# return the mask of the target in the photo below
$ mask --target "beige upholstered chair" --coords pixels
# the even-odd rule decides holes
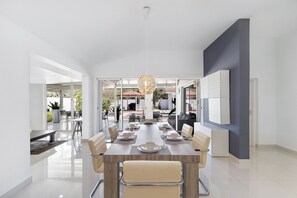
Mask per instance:
[[[192,141],[192,146],[196,151],[200,152],[200,156],[199,169],[205,168],[207,159],[207,154],[210,142],[210,137],[204,134],[199,131],[195,131],[194,134]],[[205,196],[209,195],[210,191],[205,182],[199,178],[199,182],[200,182],[205,191],[205,193],[201,193],[198,195]]]
[[[96,173],[102,173],[104,172],[103,155],[104,153],[107,149],[104,133],[103,134],[102,132],[97,134],[88,140],[88,143],[90,151],[90,155],[92,156],[93,168]],[[89,197],[93,197],[94,194],[100,183],[104,181],[100,179],[92,191]]]
[[[182,131],[181,132],[181,136],[185,137],[186,139],[190,139],[192,137],[193,127],[187,124],[183,124]]]
[[[108,129],[111,140],[111,142],[114,142],[116,139],[118,135],[118,132],[116,124],[113,124],[109,126]]]
[[[123,192],[124,198],[180,198],[180,186],[183,182],[182,177],[182,166],[181,162],[173,161],[124,161],[123,164],[123,173],[122,182],[124,186]]]

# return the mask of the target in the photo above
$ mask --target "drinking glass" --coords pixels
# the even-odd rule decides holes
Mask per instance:
[[[161,135],[162,141],[163,139],[162,149],[166,149],[167,147],[167,145],[165,145],[165,140],[167,136],[167,132],[166,128],[163,128],[163,134]]]

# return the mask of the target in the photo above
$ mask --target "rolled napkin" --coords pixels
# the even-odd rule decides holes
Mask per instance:
[[[127,138],[131,137],[134,133],[132,133],[129,131],[123,131],[121,134],[122,137]]]

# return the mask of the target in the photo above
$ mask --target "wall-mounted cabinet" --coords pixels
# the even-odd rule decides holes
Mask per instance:
[[[201,79],[200,82],[201,96],[201,98],[208,98],[209,93],[208,92],[208,77],[205,77]]]
[[[216,123],[221,124],[229,124],[230,122],[230,113],[229,102],[229,98],[209,98],[209,120]]]
[[[220,124],[230,124],[230,101],[229,94],[230,96],[229,89],[229,70],[220,70],[201,79],[201,98],[208,98],[209,110],[208,108],[209,116],[209,121]]]
[[[208,76],[208,98],[228,98],[229,96],[229,70],[220,70]]]

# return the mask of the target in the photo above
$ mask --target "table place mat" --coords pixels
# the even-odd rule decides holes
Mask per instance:
[[[130,140],[121,140],[117,139],[112,143],[117,144],[135,144],[136,143],[137,135],[135,135],[136,137],[134,139]]]
[[[166,138],[165,142],[166,144],[171,145],[185,144],[189,144],[189,142],[188,142],[183,139],[179,141],[175,141],[167,140]]]
[[[142,154],[150,155],[154,154],[161,155],[171,155],[171,153],[168,148],[164,149],[162,149],[158,152],[154,153],[146,153],[142,152],[139,150],[138,150],[137,146],[132,146],[131,149],[130,154],[133,155],[144,155]]]

